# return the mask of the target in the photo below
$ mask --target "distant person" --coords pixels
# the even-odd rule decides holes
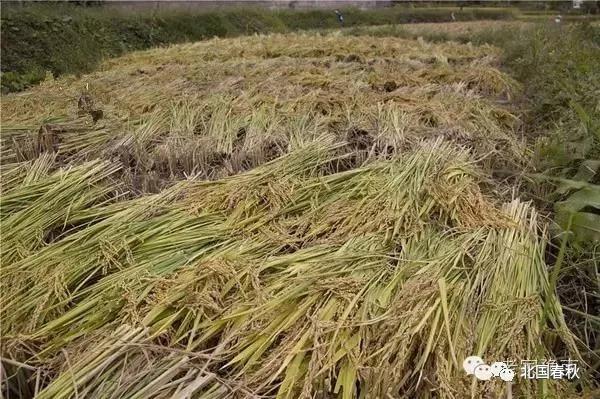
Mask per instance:
[[[338,21],[341,24],[339,25],[343,25],[344,19],[344,18],[340,11],[336,9],[335,11],[334,11],[337,17]]]

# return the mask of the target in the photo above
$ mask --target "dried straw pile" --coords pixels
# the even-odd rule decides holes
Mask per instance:
[[[507,394],[504,382],[476,383],[461,370],[462,359],[475,353],[489,359],[551,358],[560,345],[576,357],[576,348],[554,293],[550,292],[544,259],[544,232],[534,208],[517,200],[504,204],[487,190],[483,156],[495,151],[494,162],[520,162],[523,153],[515,132],[519,121],[497,101],[512,94],[515,84],[493,67],[495,50],[455,44],[435,45],[416,41],[328,36],[279,35],[199,43],[134,54],[106,64],[105,70],[82,78],[47,82],[37,90],[3,99],[1,222],[3,233],[0,303],[3,366],[11,379],[3,379],[5,394],[45,398],[96,397],[299,397],[384,398],[388,397],[457,398]],[[567,384],[552,382],[540,386],[522,379],[513,386],[513,396],[546,392],[566,396]],[[77,116],[77,99],[88,83],[87,99],[106,116],[93,124],[89,115]],[[48,116],[61,118],[48,125]]]
[[[173,181],[192,176],[213,180],[249,169],[315,140],[324,134],[334,134],[338,141],[349,140],[368,157],[381,153],[392,154],[406,149],[413,141],[442,136],[470,146],[481,155],[496,151],[504,161],[519,161],[524,156],[518,133],[520,125],[507,102],[518,90],[516,83],[497,69],[498,49],[450,43],[440,44],[387,38],[326,36],[298,34],[262,36],[234,39],[221,39],[136,53],[105,63],[102,71],[79,78],[68,77],[46,82],[32,91],[4,97],[2,104],[2,152],[4,163],[35,159],[42,150],[57,151],[59,161],[70,162],[100,158],[120,162],[137,192],[156,192]],[[94,123],[89,111],[102,110],[103,117]]]

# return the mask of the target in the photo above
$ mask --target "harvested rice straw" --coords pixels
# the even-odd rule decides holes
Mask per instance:
[[[34,354],[41,364],[51,364],[66,349],[71,367],[49,382],[41,396],[68,397],[77,392],[122,396],[170,396],[178,389],[186,389],[201,397],[225,392],[275,394],[281,397],[309,397],[324,391],[341,397],[398,395],[449,397],[503,393],[505,384],[473,385],[460,367],[460,360],[475,352],[483,357],[524,358],[545,347],[539,324],[548,284],[534,214],[527,205],[516,202],[500,210],[477,192],[478,175],[466,152],[437,141],[396,159],[346,172],[320,175],[318,167],[337,157],[336,146],[300,151],[241,175],[210,183],[187,183],[184,200],[163,202],[163,210],[148,218],[142,201],[119,213],[45,248],[19,265],[18,270],[44,271],[36,288],[19,290],[8,303],[14,317],[6,348],[16,355],[23,352],[20,340],[43,342],[43,349]],[[95,367],[84,347],[95,347],[96,336],[110,336],[115,327],[132,323],[146,332],[134,342],[156,348],[155,355],[142,355],[140,346],[101,346],[104,362]],[[547,322],[558,329],[565,342],[574,350],[573,342],[554,298]],[[56,300],[43,296],[58,276],[70,288]],[[391,223],[359,218],[372,207],[384,212],[389,205]],[[274,176],[286,176],[294,188],[285,192],[267,189]],[[95,253],[91,261],[47,269],[47,259],[83,260]],[[537,387],[524,381],[513,386],[519,393],[536,394]],[[220,378],[204,385],[195,383],[196,376],[211,373]],[[264,234],[265,226],[278,226],[280,237]],[[225,199],[245,185],[244,194],[233,201]],[[252,192],[261,186],[261,201],[257,203]],[[556,382],[548,387],[557,393],[565,386]],[[303,234],[298,234],[298,226],[308,226]],[[93,267],[97,264],[105,265],[104,271]],[[84,248],[72,244],[89,242]],[[320,240],[313,240],[318,227]],[[28,316],[28,324],[17,321]],[[190,202],[197,211],[189,212]]]
[[[79,162],[99,158],[122,163],[136,191],[158,191],[174,180],[183,180],[190,176],[216,179],[255,167],[293,149],[307,145],[329,133],[344,141],[350,132],[363,131],[367,140],[377,144],[374,152],[384,156],[405,150],[421,139],[441,136],[465,143],[480,155],[496,150],[498,162],[522,162],[524,153],[517,135],[519,121],[509,108],[496,101],[518,95],[518,85],[495,67],[499,57],[495,49],[454,43],[437,44],[393,38],[353,37],[296,34],[223,39],[134,53],[106,63],[102,70],[80,78],[66,77],[46,82],[28,92],[5,96],[2,104],[2,159],[29,160],[38,156],[36,139],[41,128],[48,130],[58,161]],[[78,114],[77,104],[82,95],[90,97],[105,116],[97,121]]]

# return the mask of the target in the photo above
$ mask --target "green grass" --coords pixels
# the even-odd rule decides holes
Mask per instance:
[[[553,266],[552,279],[566,309],[570,326],[591,350],[583,355],[589,364],[589,374],[597,379],[600,368],[600,324],[591,317],[599,312],[597,299],[600,292],[598,276],[598,261],[600,254],[600,124],[600,26],[586,23],[561,26],[546,24],[522,33],[503,31],[501,35],[481,35],[476,41],[494,43],[505,50],[505,64],[515,78],[524,83],[526,98],[525,128],[536,150],[532,163],[536,171],[533,180],[524,184],[525,194],[536,200],[538,208],[547,210],[553,219],[554,247],[549,253],[549,264]]]
[[[19,91],[44,79],[48,71],[55,76],[67,73],[84,73],[93,70],[104,58],[116,56],[129,51],[213,37],[227,37],[257,33],[286,32],[304,29],[338,28],[339,24],[332,10],[310,10],[306,11],[280,10],[275,11],[253,8],[237,8],[200,12],[182,12],[170,11],[130,13],[101,8],[87,8],[37,4],[21,8],[3,7],[1,31],[2,35],[2,92]],[[451,21],[453,11],[457,20],[499,19],[513,19],[516,11],[505,8],[469,8],[461,11],[457,8],[431,8],[413,9],[397,7],[364,11],[356,9],[342,9],[346,26],[372,25],[421,22],[438,22]]]

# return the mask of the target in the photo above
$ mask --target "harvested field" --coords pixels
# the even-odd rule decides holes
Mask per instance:
[[[165,186],[161,180],[193,176],[214,179],[246,170],[328,134],[336,136],[336,141],[348,140],[369,158],[381,153],[392,154],[407,147],[412,141],[443,136],[474,147],[480,156],[495,150],[517,161],[522,154],[518,133],[519,123],[508,103],[518,90],[518,84],[497,69],[498,52],[495,48],[452,44],[432,44],[421,41],[310,35],[274,35],[235,39],[220,39],[133,54],[105,64],[103,70],[79,79],[69,78],[46,82],[36,90],[6,97],[3,103],[2,149],[5,161],[27,161],[37,156],[41,144],[34,139],[41,125],[47,126],[43,136],[53,136],[59,159],[123,158],[129,165],[126,171],[145,180],[140,191],[154,191]],[[83,97],[104,114],[98,122],[80,104]]]
[[[575,337],[567,327],[545,265],[546,228],[534,206],[511,196],[508,188],[490,179],[490,168],[526,164],[529,152],[522,136],[518,106],[520,85],[499,69],[500,51],[492,46],[333,34],[274,35],[214,40],[134,53],[105,63],[99,72],[47,80],[34,90],[2,97],[1,219],[3,245],[0,300],[3,365],[10,376],[3,389],[16,397],[212,398],[239,397],[318,398],[450,398],[548,395],[565,398],[575,393],[567,380],[541,383],[519,378],[511,385],[498,380],[482,383],[465,374],[461,362],[472,353],[487,359],[579,358]]]

